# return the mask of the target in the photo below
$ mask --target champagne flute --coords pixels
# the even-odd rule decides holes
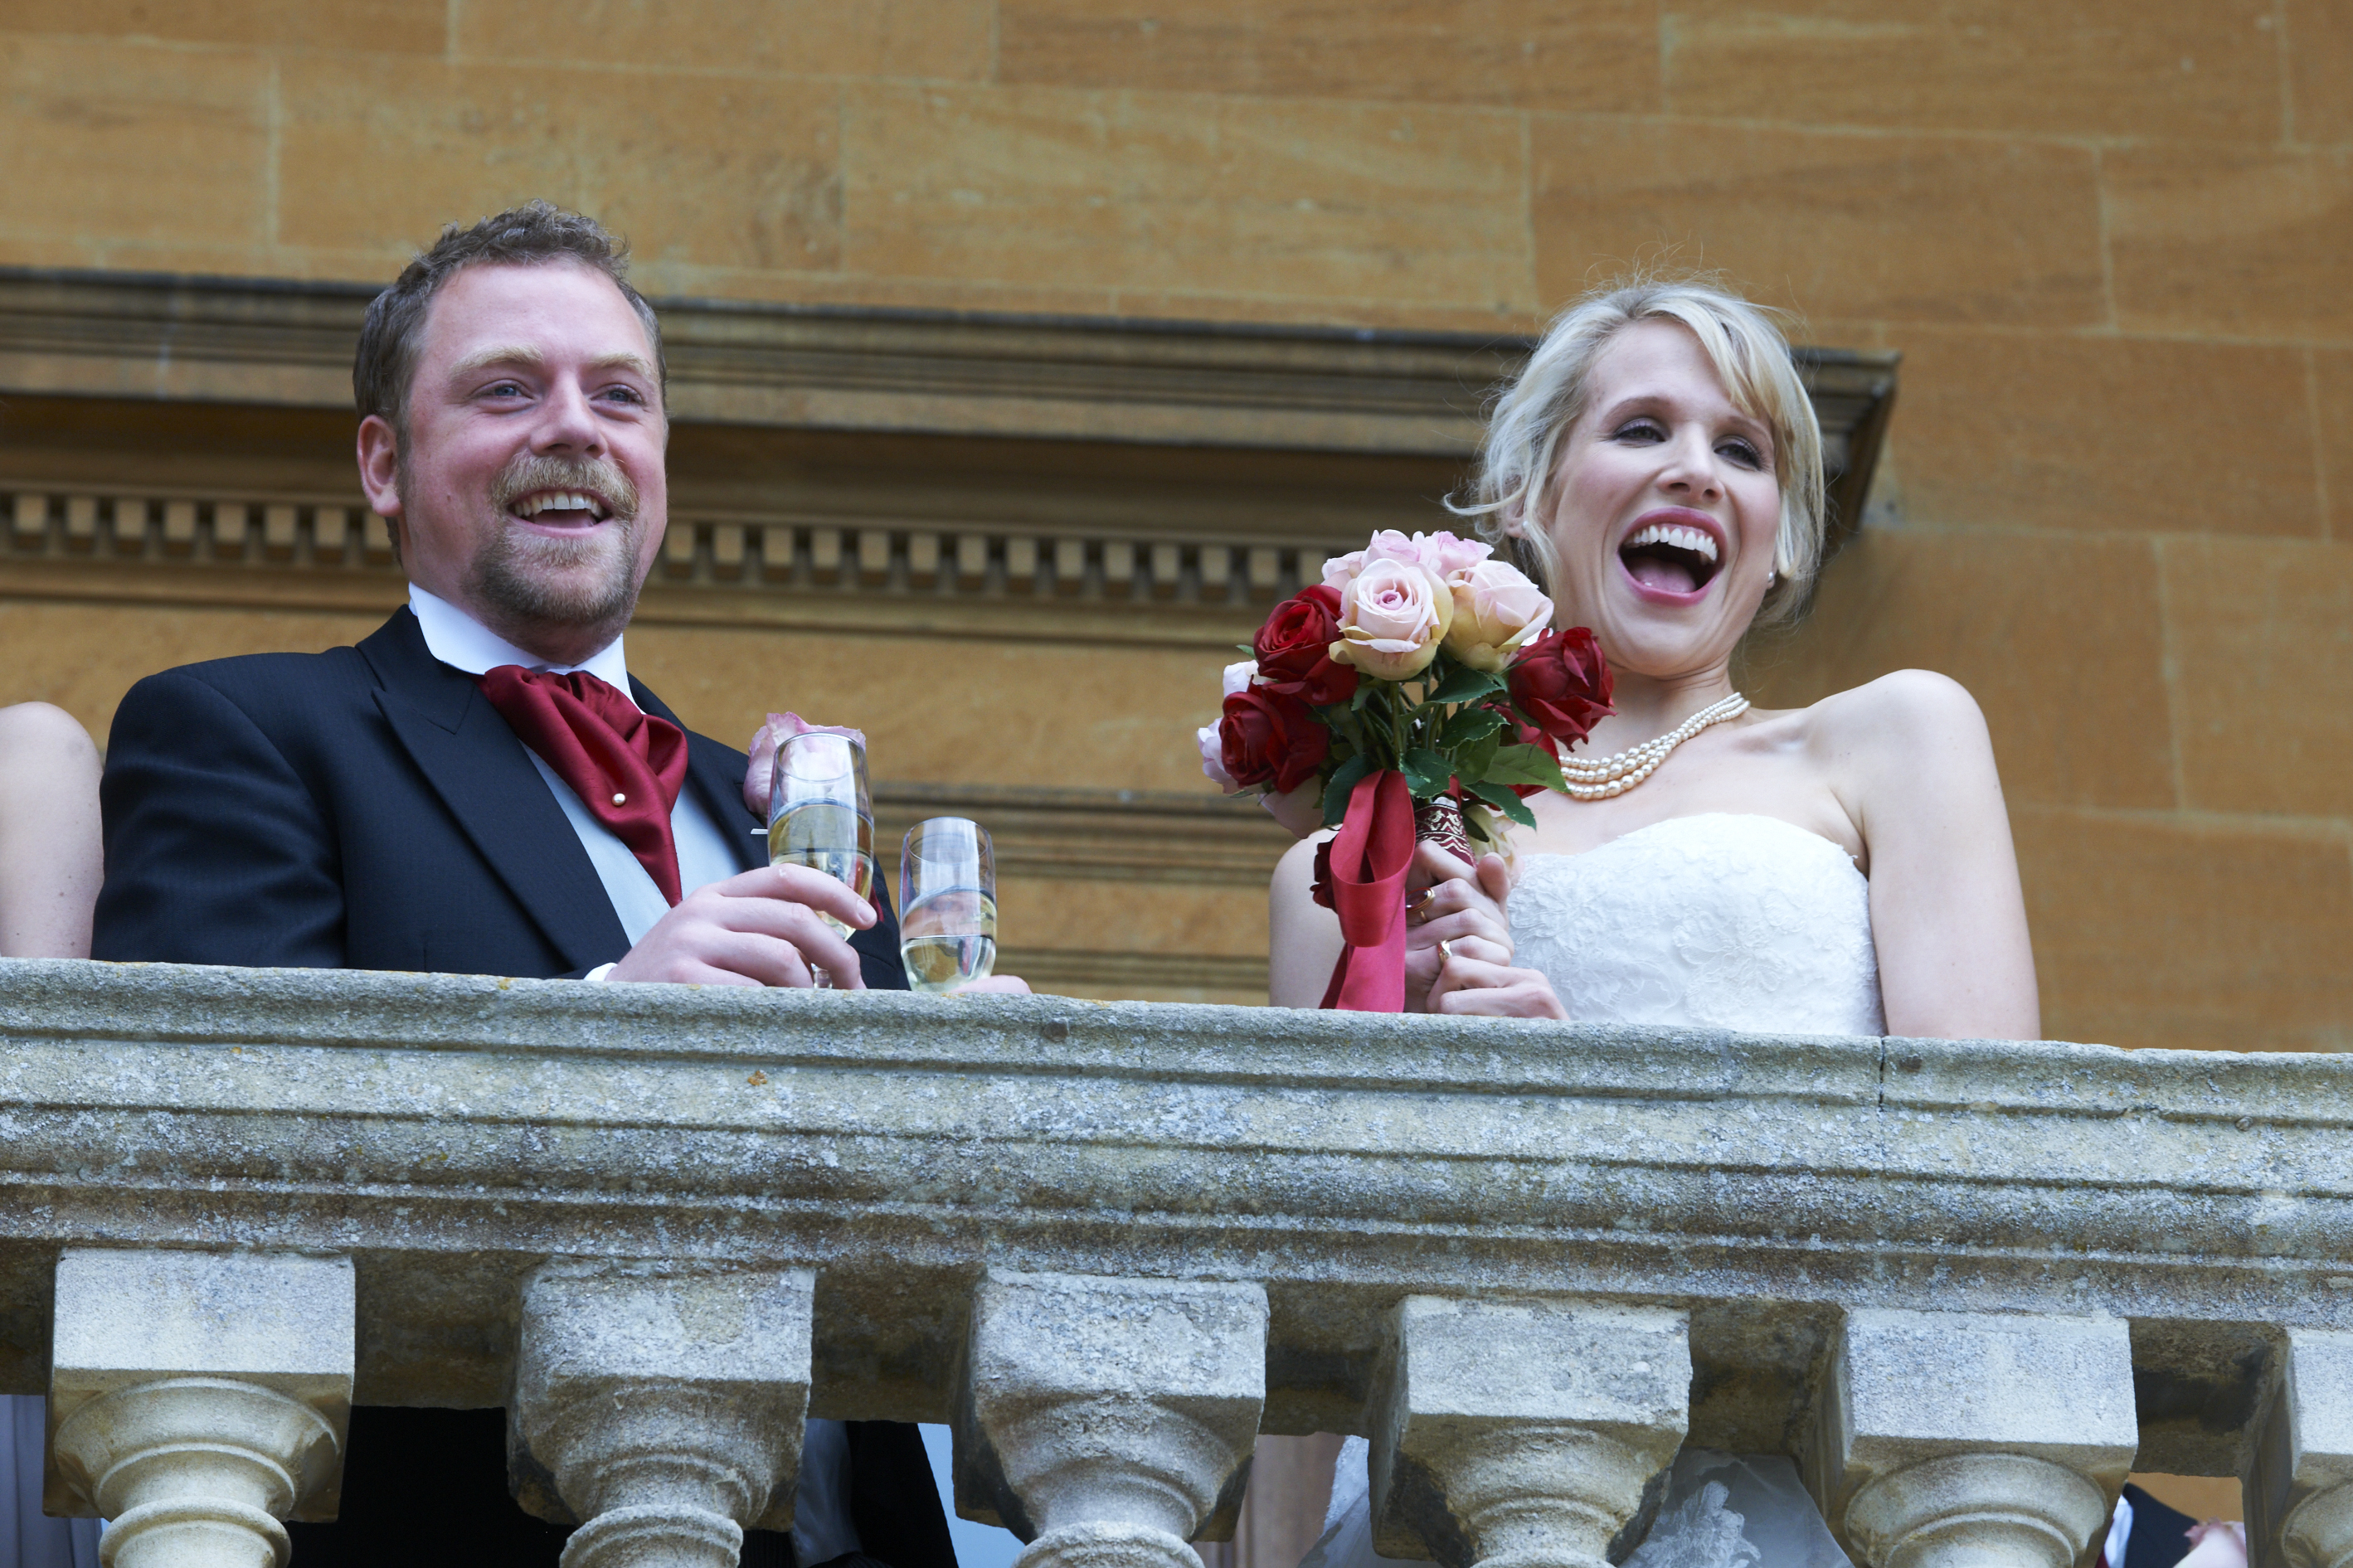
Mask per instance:
[[[967,818],[942,817],[920,822],[907,832],[902,848],[901,894],[904,906],[901,925],[902,956],[911,990],[939,995],[990,974],[995,958],[997,924],[992,847],[987,832]]]
[[[871,904],[875,877],[872,816],[864,745],[858,736],[812,731],[783,738],[778,746],[771,796],[768,832],[771,865],[810,867],[839,880]],[[830,974],[811,965],[813,985],[822,988],[834,984]],[[853,930],[830,916],[819,916],[845,939]]]

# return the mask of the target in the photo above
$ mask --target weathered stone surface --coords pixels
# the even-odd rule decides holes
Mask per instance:
[[[646,1259],[815,1271],[811,1415],[945,1420],[973,1295],[986,1269],[1257,1283],[1269,1299],[1266,1430],[1359,1429],[1388,1315],[1409,1295],[1586,1294],[1694,1310],[1694,1440],[1720,1445],[1792,1427],[1804,1409],[1812,1356],[1852,1309],[2111,1314],[2148,1331],[2134,1373],[2209,1388],[2222,1407],[2265,1371],[2204,1350],[2197,1325],[2353,1329],[2353,1184],[2341,1131],[2353,1117],[2353,1062],[2325,1056],[2215,1056],[2037,1043],[1828,1039],[1029,999],[983,1003],[441,977],[15,962],[0,976],[0,1381],[16,1393],[43,1388],[51,1260],[71,1244],[319,1249],[353,1258],[360,1401],[494,1405],[508,1398],[521,1281],[543,1261]]]
[[[565,1543],[565,1568],[676,1563],[733,1568],[746,1524],[789,1528],[808,1381],[812,1277],[807,1270],[747,1270],[654,1262],[549,1263],[525,1283],[510,1430],[519,1498],[535,1513],[580,1527]]]
[[[331,1520],[336,1513],[353,1370],[353,1277],[349,1260],[285,1255],[69,1248],[57,1258],[46,1511],[111,1520],[106,1558],[113,1568],[283,1568],[290,1548],[281,1519]]]
[[[2242,1482],[2253,1555],[2260,1568],[2343,1568],[2353,1560],[2353,1332],[2292,1328],[2281,1335],[2277,1350],[2278,1376],[2244,1464]]]
[[[1230,1537],[1261,1415],[1265,1391],[1267,1297],[1257,1284],[1104,1279],[990,1270],[976,1291],[955,1423],[958,1512],[1005,1525],[1029,1543],[1019,1568],[1087,1564],[1136,1568],[1188,1568],[1198,1560],[1186,1543],[1198,1536]]]
[[[1434,1559],[1445,1568],[1469,1568],[1472,1563],[1605,1567],[1612,1545],[1641,1503],[1647,1484],[1671,1463],[1684,1436],[1692,1367],[1683,1311],[1570,1300],[1457,1300],[1416,1296],[1401,1302],[1395,1314],[1370,1415],[1376,1547],[1384,1557]]]
[[[2118,1318],[1866,1310],[1851,1313],[1832,1358],[1807,1463],[1816,1495],[1858,1559],[1874,1568],[1957,1568],[1963,1563],[2069,1568],[2106,1518],[2137,1449],[2129,1330]]]

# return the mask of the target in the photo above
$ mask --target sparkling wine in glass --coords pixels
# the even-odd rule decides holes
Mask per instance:
[[[902,849],[901,942],[902,959],[911,990],[939,995],[992,973],[997,926],[992,847],[987,832],[967,818],[942,817],[921,822],[908,831]]]
[[[837,879],[871,904],[875,879],[872,816],[863,743],[854,736],[818,731],[787,736],[779,743],[771,797],[768,834],[771,865],[808,867]],[[847,939],[853,930],[828,916],[821,916],[828,926]],[[834,984],[828,973],[812,968],[815,986],[827,987]]]

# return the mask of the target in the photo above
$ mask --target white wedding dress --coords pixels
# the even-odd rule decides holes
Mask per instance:
[[[1507,905],[1519,965],[1545,973],[1571,1017],[1577,1021],[1700,1026],[1767,1033],[1881,1036],[1883,1021],[1865,878],[1835,843],[1774,817],[1713,814],[1656,823],[1582,854],[1526,856]],[[1788,1458],[1687,1448],[1676,1460],[1653,1524],[1625,1568],[1849,1568]],[[1376,1568],[1368,1497],[1368,1445],[1352,1436],[1340,1455],[1324,1533],[1300,1568]]]

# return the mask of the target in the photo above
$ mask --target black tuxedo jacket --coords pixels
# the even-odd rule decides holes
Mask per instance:
[[[107,871],[96,914],[93,957],[117,960],[575,977],[626,952],[628,942],[576,833],[512,730],[469,676],[432,658],[414,615],[405,607],[356,647],[233,658],[174,669],[138,682],[117,709],[102,782]],[[734,847],[741,869],[765,864],[765,844],[741,795],[744,753],[691,731],[688,788]],[[878,924],[852,939],[870,988],[905,988],[889,891],[878,876]],[[647,711],[677,721],[654,693],[632,679],[633,696]]]
[[[93,955],[104,960],[575,977],[624,954],[629,942],[577,835],[512,731],[468,675],[433,659],[414,615],[405,607],[355,647],[232,658],[173,669],[137,683],[116,711],[102,781],[107,872],[96,913]],[[501,1411],[355,1409],[341,1517],[336,1525],[295,1525],[295,1568],[445,1561],[554,1565],[565,1532],[524,1516],[507,1495],[504,1424]],[[850,1423],[850,1510],[867,1554],[894,1568],[955,1568],[954,1551],[920,1437],[912,1426]],[[761,824],[742,802],[744,754],[691,731],[688,784],[749,870],[766,862]],[[890,895],[877,875],[877,926],[852,938],[869,987],[905,989]],[[747,1535],[744,1563],[789,1563],[789,1537]],[[646,710],[677,721],[659,698],[633,680],[633,696]]]

